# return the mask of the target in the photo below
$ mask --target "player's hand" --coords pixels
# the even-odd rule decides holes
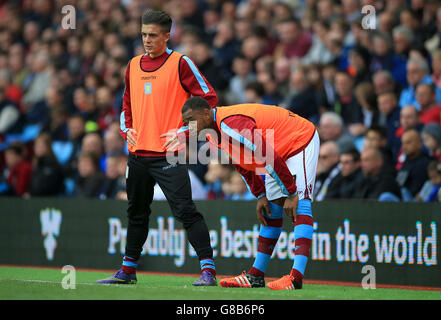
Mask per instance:
[[[164,149],[168,151],[175,151],[176,149],[180,144],[179,138],[178,137],[177,130],[173,130],[159,136],[162,138],[167,138],[167,140],[165,144],[163,146]]]
[[[137,139],[137,133],[135,129],[129,128],[127,131],[126,135],[127,139],[127,142],[132,145],[136,145]]]
[[[256,213],[258,221],[264,226],[267,226],[267,223],[264,217],[264,216],[265,211],[268,216],[271,216],[271,212],[269,207],[269,203],[266,197],[267,196],[264,196],[257,200]]]
[[[181,144],[185,141],[185,137],[179,135],[177,130],[172,130],[168,132],[160,135],[161,138],[167,138],[167,141],[161,146],[165,149],[163,150],[172,151],[176,151]]]
[[[291,218],[291,219],[294,225],[295,224],[296,218],[296,213],[297,207],[299,200],[298,195],[296,195],[290,198],[286,198],[283,206],[285,215],[286,215]]]

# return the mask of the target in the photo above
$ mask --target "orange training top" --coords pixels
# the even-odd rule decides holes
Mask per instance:
[[[181,85],[179,75],[179,64],[182,54],[174,51],[169,56],[162,66],[155,70],[150,72],[143,71],[141,68],[141,55],[134,57],[130,62],[130,92],[132,119],[132,127],[137,133],[137,143],[133,146],[129,144],[128,148],[130,152],[134,152],[142,150],[160,152],[166,151],[162,146],[166,142],[166,138],[160,138],[160,135],[179,127],[182,122],[181,111],[183,105],[190,95]]]
[[[217,125],[220,130],[230,135],[230,128],[222,124],[223,120],[230,116],[237,115],[242,115],[250,117],[255,121],[257,129],[262,129],[262,135],[266,143],[271,144],[273,148],[284,161],[304,149],[311,140],[316,129],[314,124],[308,120],[281,107],[258,104],[240,104],[238,105],[228,106],[216,108],[215,120]],[[273,129],[273,137],[267,129]]]

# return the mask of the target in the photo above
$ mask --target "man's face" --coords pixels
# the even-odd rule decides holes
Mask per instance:
[[[382,162],[381,157],[377,157],[374,151],[370,149],[365,149],[367,150],[362,151],[360,158],[361,162],[361,167],[364,174],[369,176],[375,174],[381,168],[382,164]]]
[[[431,86],[425,85],[419,85],[416,90],[416,99],[420,105],[423,109],[430,106],[431,104],[435,102],[435,96],[433,92],[430,87]]]
[[[384,146],[386,142],[381,136],[378,132],[372,130],[368,130],[365,137],[365,146],[367,147],[371,147],[380,148]]]
[[[354,161],[353,156],[349,154],[342,154],[340,157],[341,169],[341,173],[344,177],[348,176],[356,170],[360,165],[359,161]]]
[[[401,126],[405,129],[415,128],[418,125],[419,121],[419,116],[417,111],[412,107],[405,107],[401,109],[400,118],[400,122]]]
[[[373,83],[375,91],[375,92],[378,96],[380,94],[388,91],[392,91],[393,88],[392,84],[389,83],[386,77],[383,76],[379,76],[374,78]]]
[[[410,85],[416,85],[425,75],[424,73],[418,65],[419,64],[413,63],[409,63],[407,67],[407,80]]]
[[[194,111],[191,109],[189,109],[182,113],[182,118],[185,125],[189,127],[190,133],[194,132],[195,131],[199,134],[201,131],[210,127],[211,120],[210,114],[210,110],[206,109],[204,109],[201,111]]]
[[[323,169],[326,171],[330,170],[331,168],[339,162],[339,157],[338,150],[335,150],[331,145],[327,145],[325,144],[320,147],[319,154],[319,162]]]
[[[170,33],[164,33],[160,26],[155,24],[149,24],[147,25],[143,24],[141,30],[143,45],[145,50],[152,58],[156,57],[160,55],[165,51],[167,46],[167,42],[170,37]]]
[[[330,120],[326,119],[322,119],[319,123],[319,134],[321,138],[325,141],[332,140],[338,138],[340,131],[339,127],[338,127]]]
[[[378,97],[377,101],[378,103],[378,107],[381,113],[387,115],[391,113],[396,106],[397,105],[397,101],[394,95],[392,94],[383,94]]]
[[[350,94],[351,94],[353,88],[353,84],[351,79],[347,75],[343,74],[337,74],[335,80],[335,85],[337,93],[341,96],[346,96]]]
[[[422,145],[421,139],[419,137],[418,133],[415,131],[408,131],[403,134],[402,137],[401,142],[402,140],[402,146],[404,154],[409,157],[413,157],[418,154],[421,149]]]

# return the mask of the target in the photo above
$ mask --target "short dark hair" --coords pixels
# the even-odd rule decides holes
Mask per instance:
[[[263,84],[257,81],[253,81],[255,82],[250,82],[250,83],[246,85],[245,90],[253,90],[259,97],[263,97],[265,94],[265,90]]]
[[[341,155],[350,155],[352,158],[354,162],[356,162],[360,161],[360,152],[355,148],[351,148],[342,152]]]
[[[172,24],[172,20],[170,16],[166,13],[162,11],[158,10],[148,10],[143,14],[142,19],[142,23],[143,25],[154,24],[159,25],[163,32],[165,33],[169,33],[171,29]]]
[[[378,133],[382,139],[387,139],[388,134],[387,129],[386,127],[379,125],[372,125],[368,130],[368,131],[372,131]]]
[[[200,97],[196,96],[188,99],[184,104],[182,108],[182,113],[186,112],[187,110],[191,109],[195,111],[201,111],[205,109],[211,109],[211,108],[208,102],[204,99]]]

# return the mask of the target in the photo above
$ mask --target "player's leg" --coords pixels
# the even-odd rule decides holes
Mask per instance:
[[[153,197],[153,192],[155,181],[149,174],[147,169],[149,158],[138,159],[130,154],[127,166],[126,181],[126,187],[128,199],[128,207],[127,211],[128,221],[125,254],[123,258],[121,269],[115,274],[109,278],[97,281],[97,283],[136,283],[136,269],[141,252],[148,235],[148,226],[149,216],[151,212],[150,207]]]
[[[222,279],[219,283],[222,287],[264,287],[265,285],[264,277],[268,264],[281,232],[283,220],[283,207],[279,206],[272,202],[269,202],[269,206],[271,211],[271,216],[264,214],[264,216],[267,226],[261,225],[260,228],[257,246],[257,254],[253,264],[249,271],[238,276],[229,278]]]
[[[183,224],[184,229],[186,230],[189,242],[195,250],[200,262],[201,270],[201,278],[193,285],[216,285],[216,271],[213,256],[213,252],[210,241],[209,231],[204,218],[198,211],[192,199],[190,179],[186,165],[177,164],[176,166],[170,165],[164,160],[156,164],[158,165],[151,169],[152,174],[164,193],[165,196],[176,219]]]
[[[299,202],[296,213],[296,220],[294,228],[295,248],[293,265],[289,275],[287,275],[278,280],[268,283],[267,286],[271,289],[279,289],[283,290],[290,289],[302,289],[302,284],[303,276],[308,262],[312,236],[313,232],[313,220],[311,208],[311,204],[317,166],[319,147],[319,141],[317,132],[308,146],[299,154],[287,160],[287,165],[293,175],[295,175],[299,198]]]

